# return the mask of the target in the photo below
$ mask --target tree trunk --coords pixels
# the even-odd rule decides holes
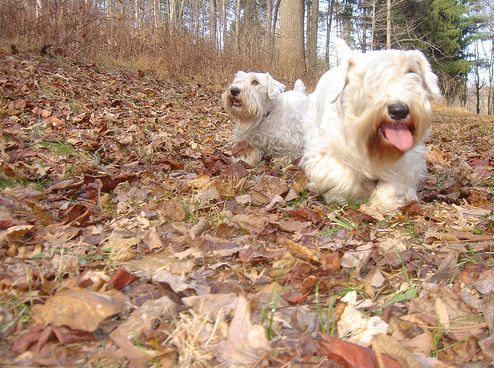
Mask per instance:
[[[278,49],[278,63],[284,72],[286,77],[291,78],[302,78],[306,71],[304,47],[304,28],[303,24],[304,20],[304,4],[303,0],[282,0],[280,6],[280,33]]]
[[[236,0],[235,17],[235,46],[237,50],[240,50],[240,16],[241,4],[241,0]]]
[[[158,27],[158,15],[157,6],[158,8],[157,0],[153,0],[153,16],[154,26],[156,30]]]
[[[494,114],[494,37],[491,41],[491,51],[489,67],[488,79],[489,81],[488,96],[487,109],[487,114],[491,115]]]
[[[270,38],[272,34],[272,30],[273,10],[273,0],[266,0],[266,13],[267,11],[266,18],[266,22],[265,26],[266,32],[269,38]]]
[[[35,11],[35,18],[37,19],[41,16],[42,8],[42,0],[36,0]]]
[[[330,37],[332,25],[333,14],[334,8],[334,4],[336,0],[328,0],[328,9],[326,23],[326,42],[325,57],[325,61],[328,66],[329,66],[329,53]]]
[[[220,38],[220,48],[224,50],[225,48],[226,50],[226,46],[227,38],[226,40],[227,28],[227,0],[222,0],[222,11],[221,15],[222,27],[222,34]]]
[[[210,30],[210,37],[213,47],[217,48],[216,47],[217,34],[216,30],[217,24],[217,18],[216,14],[217,14],[216,0],[210,0],[210,16],[209,20],[210,22],[209,26]]]
[[[387,49],[391,49],[391,6],[392,0],[387,0],[387,13],[386,20],[387,24],[386,29],[386,47]]]
[[[373,50],[375,49],[375,38],[376,18],[376,8],[377,0],[374,0],[372,3],[372,13],[371,30],[371,34],[370,49]]]
[[[312,0],[310,8],[310,22],[308,40],[308,58],[307,62],[310,69],[314,70],[317,64],[317,48],[318,26],[319,4],[319,0]]]
[[[281,0],[276,0],[275,6],[273,14],[273,23],[272,28],[273,26],[272,32],[273,36],[276,32],[276,24],[277,26],[279,12]]]

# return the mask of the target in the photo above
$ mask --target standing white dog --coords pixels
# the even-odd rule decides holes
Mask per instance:
[[[419,51],[400,51],[396,50],[374,51],[363,54],[351,50],[343,40],[338,39],[335,43],[339,66],[325,73],[321,78],[311,98],[307,117],[310,129],[306,135],[304,154],[302,162],[312,190],[323,193],[326,200],[344,203],[353,199],[371,198],[371,205],[380,207],[386,210],[393,209],[406,202],[417,198],[416,190],[418,183],[426,176],[425,145],[424,140],[430,128],[432,111],[430,101],[441,97],[437,79],[424,55]]]
[[[285,156],[293,158],[302,155],[303,141],[305,130],[303,124],[309,100],[305,90],[305,86],[302,81],[296,80],[293,91],[284,92],[285,86],[271,77],[269,73],[259,73],[239,71],[231,84],[222,95],[223,104],[225,109],[235,122],[232,142],[237,145],[242,144],[246,146],[241,151],[238,157],[253,167],[265,156]]]

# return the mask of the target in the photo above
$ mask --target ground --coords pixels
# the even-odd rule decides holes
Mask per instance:
[[[306,188],[306,177],[296,164],[274,160],[252,169],[241,163],[231,164],[231,122],[220,106],[220,89],[189,83],[160,80],[139,71],[115,69],[59,58],[0,54],[1,175],[0,180],[0,335],[0,365],[5,366],[165,367],[489,367],[494,357],[494,270],[494,172],[494,118],[436,105],[428,158],[429,174],[420,191],[420,202],[410,203],[395,213],[384,215],[359,202],[345,207],[327,203]]]

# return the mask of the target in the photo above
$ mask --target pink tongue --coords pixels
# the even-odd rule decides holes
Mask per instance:
[[[404,152],[408,150],[412,147],[413,143],[413,138],[412,134],[406,125],[398,125],[392,124],[394,125],[384,125],[383,129],[386,137],[389,142],[395,146],[401,151]]]

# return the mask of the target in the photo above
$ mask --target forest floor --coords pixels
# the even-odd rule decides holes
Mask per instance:
[[[64,59],[0,53],[1,174],[0,179],[0,362],[1,366],[160,367],[491,367],[494,356],[494,118],[439,106],[434,109],[433,133],[428,143],[428,176],[419,193],[421,201],[408,204],[395,213],[385,216],[363,204],[336,207],[307,190],[303,172],[295,165],[276,160],[251,169],[241,163],[230,164],[232,124],[220,105],[220,90],[197,85],[158,80],[139,71],[124,71]]]

